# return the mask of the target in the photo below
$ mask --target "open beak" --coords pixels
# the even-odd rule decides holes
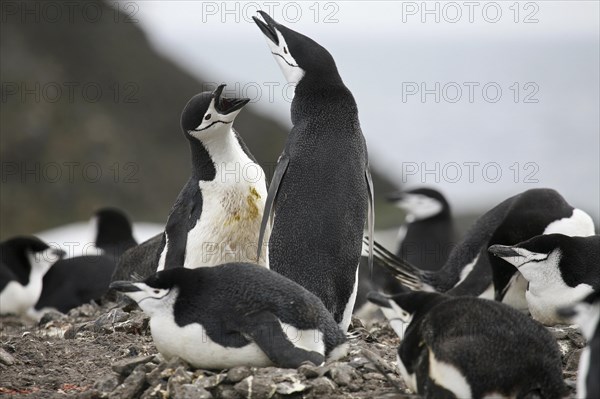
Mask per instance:
[[[238,99],[236,98],[230,99],[221,97],[223,90],[226,85],[224,84],[218,86],[213,93],[214,102],[216,110],[222,115],[226,115],[231,113],[240,109],[248,103],[251,100],[247,98],[242,98]]]
[[[511,257],[520,257],[521,255],[512,248],[513,247],[502,245],[493,245],[488,248],[488,251],[494,255],[502,258]]]
[[[275,27],[277,26],[277,23],[266,13],[262,11],[258,11],[264,20],[264,22],[257,17],[253,17],[253,19],[259,28],[267,38],[269,38],[275,45],[279,45],[279,42]]]
[[[131,282],[127,281],[116,281],[112,283],[111,283],[109,287],[109,288],[123,293],[140,291],[142,290]]]
[[[389,302],[390,300],[388,297],[381,293],[376,291],[372,291],[367,294],[367,300],[381,307],[387,308],[391,308],[391,306]]]

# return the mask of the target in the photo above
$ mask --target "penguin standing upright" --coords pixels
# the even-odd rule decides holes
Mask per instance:
[[[276,22],[266,13],[259,11],[264,21],[254,17],[255,22],[265,36],[271,51],[289,83],[295,85],[295,94],[291,106],[292,127],[283,151],[279,158],[270,187],[261,229],[266,229],[270,218],[274,212],[271,238],[269,242],[269,261],[273,269],[308,289],[320,298],[344,331],[348,328],[357,291],[358,269],[361,253],[363,230],[368,216],[370,233],[373,220],[372,206],[373,194],[365,140],[361,132],[355,100],[339,75],[334,59],[326,49],[311,39]]]
[[[411,264],[423,270],[435,271],[440,269],[445,263],[456,241],[452,216],[449,203],[439,191],[429,188],[419,188],[417,189],[394,193],[388,196],[388,200],[406,212],[405,220],[399,230],[397,255]]]
[[[580,302],[570,306],[559,308],[557,316],[563,319],[567,319],[577,324],[582,332],[587,341],[587,346],[583,350],[580,357],[577,379],[577,391],[576,393],[578,398],[600,398],[600,363],[600,290],[591,293]]]
[[[220,369],[241,366],[262,367],[272,365],[287,368],[296,368],[307,360],[319,365],[327,359],[334,360],[345,355],[347,348],[345,336],[318,298],[296,283],[266,268],[254,264],[230,263],[207,268],[188,269],[178,268],[161,271],[141,282],[116,281],[110,287],[121,292],[137,302],[143,311],[149,315],[152,336],[157,349],[167,358],[178,356],[198,368]]]
[[[385,308],[390,308],[398,318],[409,324],[398,350],[398,364],[402,377],[409,388],[426,398],[533,398],[560,399],[565,397],[567,389],[563,381],[561,357],[557,343],[551,333],[538,323],[511,307],[497,302],[471,297],[452,297],[444,294],[429,292],[404,292],[388,297],[374,291],[369,296],[369,300]]]
[[[42,290],[42,279],[53,264],[65,256],[65,252],[51,247],[36,237],[20,236],[6,240],[0,243],[0,315],[9,314],[23,315],[37,302]]]
[[[592,218],[581,210],[573,207],[557,192],[551,189],[540,188],[528,190],[507,199],[486,213],[478,219],[452,251],[447,262],[440,270],[434,272],[422,271],[393,255],[376,243],[375,252],[381,263],[391,271],[405,286],[418,290],[443,292],[457,296],[462,295],[477,296],[500,301],[526,312],[528,308],[525,293],[527,282],[514,266],[504,260],[489,253],[488,248],[495,244],[513,245],[539,235],[557,233],[574,236],[593,236],[595,227]]]
[[[513,265],[523,277],[527,280],[526,297],[528,308],[533,318],[546,325],[560,324],[564,321],[557,314],[557,308],[572,306],[593,292],[600,291],[600,234],[586,237],[572,237],[561,234],[550,234],[535,237],[513,246],[493,245],[488,249],[491,253]]]
[[[229,99],[222,96],[225,85],[221,85],[213,92],[203,92],[193,97],[186,105],[181,116],[181,127],[190,145],[192,164],[192,174],[178,196],[171,210],[162,237],[156,236],[123,254],[112,279],[139,277],[146,277],[154,271],[177,267],[194,268],[204,266],[212,266],[233,261],[254,262],[268,267],[268,253],[256,260],[256,254],[259,232],[267,193],[264,172],[232,125],[240,110],[248,103],[249,99]]]

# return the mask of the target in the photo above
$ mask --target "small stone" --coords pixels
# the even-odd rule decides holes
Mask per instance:
[[[165,382],[166,378],[163,379],[162,374],[166,366],[165,363],[160,363],[159,365],[150,372],[146,374],[146,379],[147,383],[151,386],[155,386],[161,383]]]
[[[138,356],[140,357],[128,358],[122,359],[116,362],[111,365],[112,370],[119,374],[123,376],[129,375],[137,366],[150,362],[153,358],[153,356]]]
[[[15,358],[9,353],[4,350],[5,349],[0,348],[0,363],[1,363],[7,366],[12,366],[15,362]]]
[[[317,396],[328,395],[334,392],[337,387],[333,381],[326,377],[319,377],[311,381],[312,388],[312,392]]]
[[[308,379],[311,379],[316,378],[320,376],[319,368],[316,366],[308,364],[302,364],[298,369],[298,373],[302,375]]]
[[[298,381],[293,382],[281,382],[276,385],[276,392],[282,395],[288,395],[296,393],[302,392],[308,389],[308,386]]]
[[[170,399],[212,399],[213,395],[209,392],[201,387],[191,384],[176,385],[173,389],[169,389],[169,395]]]
[[[336,363],[331,365],[329,370],[326,375],[330,376],[335,383],[340,386],[347,386],[354,379],[358,377],[355,369],[348,365],[343,363]]]
[[[219,399],[239,399],[243,398],[232,386],[223,384],[216,387],[213,392],[213,396]]]
[[[157,384],[159,385],[149,387],[144,391],[140,397],[140,399],[166,399],[168,396],[167,392],[164,385],[162,384]]]
[[[568,357],[566,363],[566,365],[564,369],[567,371],[577,371],[579,366],[580,357],[583,350],[584,349],[575,349]]]
[[[143,365],[138,365],[133,371],[113,392],[109,394],[109,399],[130,399],[138,396],[142,391],[144,387],[145,383],[146,377]]]
[[[42,327],[51,322],[54,322],[66,319],[66,317],[64,314],[54,311],[49,311],[45,313],[44,313],[42,317],[40,319],[38,323],[38,326]]]
[[[351,392],[357,392],[361,390],[362,388],[361,386],[355,383],[350,383],[349,385],[348,383],[347,389]]]
[[[220,384],[225,380],[225,375],[223,374],[216,374],[218,375],[206,376],[202,375],[197,378],[194,382],[195,384],[200,386],[204,388],[205,389],[212,389],[216,387]]]
[[[235,391],[244,397],[248,399],[261,398],[267,399],[272,397],[276,391],[276,385],[272,383],[266,378],[260,378],[252,376],[249,376],[234,386]]]
[[[365,380],[379,380],[384,381],[387,379],[382,374],[378,373],[366,373],[362,375]]]
[[[226,375],[227,381],[233,384],[237,383],[248,377],[252,375],[252,373],[249,367],[241,366],[239,367],[235,367],[229,370]]]
[[[570,330],[567,335],[570,340],[574,345],[575,347],[580,348],[584,348],[586,345],[586,340],[580,332],[575,330]]]
[[[168,392],[171,394],[177,386],[188,384],[191,384],[192,380],[191,379],[191,373],[186,372],[184,368],[180,365],[171,376],[168,381],[167,388]]]
[[[93,388],[101,392],[107,393],[111,392],[116,389],[116,388],[121,382],[117,374],[110,374],[105,376],[101,379],[96,382],[93,386]]]

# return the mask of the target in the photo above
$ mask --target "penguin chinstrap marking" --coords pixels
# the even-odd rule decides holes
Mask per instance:
[[[529,311],[525,295],[527,282],[514,266],[504,260],[489,253],[488,248],[493,244],[514,245],[539,235],[557,233],[573,236],[589,236],[595,233],[594,223],[590,216],[581,210],[573,207],[555,190],[544,188],[528,190],[505,200],[478,218],[458,244],[454,247],[447,261],[441,269],[434,272],[422,271],[390,253],[378,244],[375,245],[376,254],[382,264],[386,267],[406,286],[416,290],[444,292],[456,296],[463,295],[484,297],[501,301],[525,312]]]
[[[557,311],[557,317],[569,320],[577,324],[582,332],[587,341],[587,345],[583,350],[580,357],[577,379],[577,391],[576,393],[578,398],[600,398],[600,363],[600,291],[595,291],[589,295],[580,302],[570,306],[559,308]]]
[[[150,316],[150,326],[153,339],[158,351],[168,358],[178,356],[197,368],[220,369],[244,365],[258,367],[274,365],[286,368],[297,368],[302,362],[309,361],[320,365],[325,359],[334,360],[345,355],[347,350],[345,335],[317,297],[292,281],[268,269],[254,264],[232,263],[212,267],[192,269],[179,268],[162,271],[142,282],[113,282],[110,287],[134,299],[144,312]]]
[[[283,151],[279,158],[270,187],[260,231],[267,229],[271,217],[273,222],[269,247],[269,263],[274,270],[298,283],[318,296],[345,332],[348,328],[357,292],[357,276],[362,244],[363,230],[368,220],[369,240],[373,238],[373,190],[368,161],[366,142],[361,132],[355,100],[342,81],[333,58],[327,50],[311,39],[276,22],[264,12],[259,12],[264,21],[254,17],[256,23],[265,36],[271,51],[289,83],[295,84],[295,95],[291,105],[292,127]]]
[[[535,237],[513,246],[496,245],[489,247],[489,252],[501,258],[515,266],[528,283],[525,294],[529,311],[534,319],[546,325],[564,324],[564,320],[557,316],[557,309],[562,307],[573,306],[594,291],[600,291],[600,234],[586,237],[572,237],[560,234],[550,234]]]
[[[23,236],[9,239],[0,243],[0,314],[12,314],[21,315],[26,313],[37,301],[42,290],[42,279],[53,264],[65,256],[65,252],[59,249],[52,248],[42,241],[35,237],[27,237]]]
[[[452,297],[444,294],[425,292],[408,292],[386,296],[375,292],[370,294],[369,300],[383,307],[391,308],[398,318],[409,325],[398,349],[398,365],[402,376],[409,388],[426,398],[461,398],[508,397],[512,398],[539,397],[549,399],[566,397],[567,389],[562,378],[562,363],[559,348],[552,334],[539,324],[514,308],[494,301],[471,297]]]

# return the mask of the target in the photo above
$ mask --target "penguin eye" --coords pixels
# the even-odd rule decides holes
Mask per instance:
[[[283,49],[285,54],[289,54],[288,53],[287,47],[284,47]]]
[[[205,120],[209,120],[211,118],[211,114],[207,114],[204,118]]]
[[[160,290],[156,289],[152,291],[156,294],[159,294],[160,292]]]

